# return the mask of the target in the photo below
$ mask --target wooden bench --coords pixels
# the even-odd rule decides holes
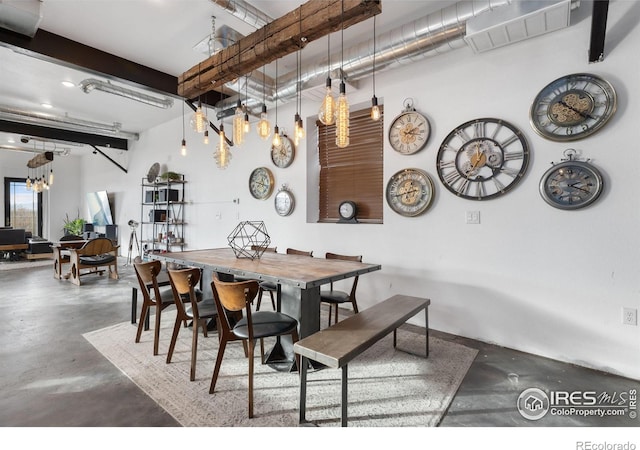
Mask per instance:
[[[309,360],[316,361],[330,368],[342,368],[342,426],[347,427],[347,405],[348,363],[393,330],[393,344],[396,349],[397,340],[396,329],[421,310],[425,310],[426,342],[426,358],[429,354],[428,311],[429,299],[420,298],[402,295],[396,295],[390,298],[295,343],[293,348],[301,357],[300,413],[299,422],[306,423],[306,388]]]
[[[119,246],[113,244],[111,240],[107,238],[96,238],[88,241],[79,249],[70,248],[70,262],[71,266],[70,271],[69,278],[75,285],[81,285],[80,277],[89,274],[97,274],[102,275],[106,270],[99,268],[107,266],[110,278],[115,279],[119,278],[117,270],[117,251]],[[89,272],[81,272],[85,269],[89,269]]]

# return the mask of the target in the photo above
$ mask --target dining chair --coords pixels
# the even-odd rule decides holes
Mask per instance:
[[[227,342],[241,340],[245,346],[245,351],[248,355],[248,375],[249,379],[248,408],[248,417],[253,418],[253,393],[254,351],[257,338],[261,340],[261,359],[264,360],[264,349],[262,343],[262,338],[276,336],[291,335],[293,343],[298,342],[298,321],[290,316],[274,311],[260,311],[252,312],[251,305],[259,290],[259,283],[255,280],[236,282],[223,282],[214,274],[211,285],[218,313],[217,320],[220,341],[209,392],[214,393]],[[296,361],[299,367],[299,356],[296,354]]]
[[[188,268],[184,269],[170,269],[168,270],[177,312],[172,336],[166,361],[167,363],[171,362],[177,339],[182,323],[188,321],[192,321],[192,338],[191,359],[190,380],[195,381],[197,353],[197,347],[199,328],[201,328],[205,337],[208,337],[207,326],[207,321],[213,319],[217,316],[217,310],[213,299],[204,299],[197,302],[196,287],[200,281],[201,271],[197,268]],[[186,300],[188,297],[188,304]]]
[[[338,290],[334,290],[334,283],[331,281],[329,290],[321,290],[321,302],[329,305],[328,327],[331,325],[331,319],[332,311],[335,307],[335,318],[334,323],[338,323],[338,305],[346,303],[351,303],[355,314],[359,313],[356,298],[356,291],[359,277],[355,275],[351,288],[349,292]],[[338,254],[327,252],[325,256],[326,259],[336,259],[341,260],[362,262],[362,255],[357,255],[351,256]]]
[[[139,343],[143,329],[152,308],[155,307],[155,318],[154,339],[153,356],[158,354],[160,327],[161,319],[161,312],[169,306],[174,304],[174,296],[171,288],[167,288],[161,289],[158,280],[158,276],[162,268],[162,262],[157,260],[145,262],[137,259],[134,262],[134,268],[143,297],[143,302],[140,319],[138,325],[135,342]]]

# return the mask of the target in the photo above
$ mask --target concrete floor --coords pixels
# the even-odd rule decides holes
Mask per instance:
[[[178,423],[99,353],[82,337],[83,333],[121,322],[130,320],[131,282],[134,278],[132,267],[119,265],[121,280],[112,280],[104,276],[88,276],[83,278],[83,286],[79,287],[68,282],[55,280],[50,266],[20,270],[0,271],[0,303],[2,319],[0,323],[0,426],[12,427],[176,427]],[[533,386],[546,390],[583,391],[592,390],[611,394],[640,389],[640,382],[434,331],[434,335],[456,341],[480,351],[442,422],[440,427],[638,427],[640,420],[623,417],[547,416],[537,422],[524,419],[516,409],[516,398],[525,389]]]

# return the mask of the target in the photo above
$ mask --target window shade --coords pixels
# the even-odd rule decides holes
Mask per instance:
[[[350,144],[345,148],[338,148],[335,143],[335,125],[327,125],[317,122],[320,175],[319,222],[334,222],[338,220],[338,208],[341,201],[350,200],[356,202],[358,210],[357,219],[363,222],[382,223],[383,211],[383,120],[373,121],[370,117],[370,109],[350,112]]]

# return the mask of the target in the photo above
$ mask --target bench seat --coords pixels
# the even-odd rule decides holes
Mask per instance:
[[[425,313],[426,339],[426,358],[429,352],[428,339],[428,307],[430,303],[429,299],[400,295],[395,295],[332,326],[300,340],[294,344],[294,351],[301,356],[300,424],[306,422],[306,382],[308,366],[308,360],[316,361],[330,368],[342,368],[342,426],[347,426],[347,384],[348,376],[347,369],[348,363],[386,335],[393,331],[394,335],[394,347],[396,347],[396,329],[423,309]]]

